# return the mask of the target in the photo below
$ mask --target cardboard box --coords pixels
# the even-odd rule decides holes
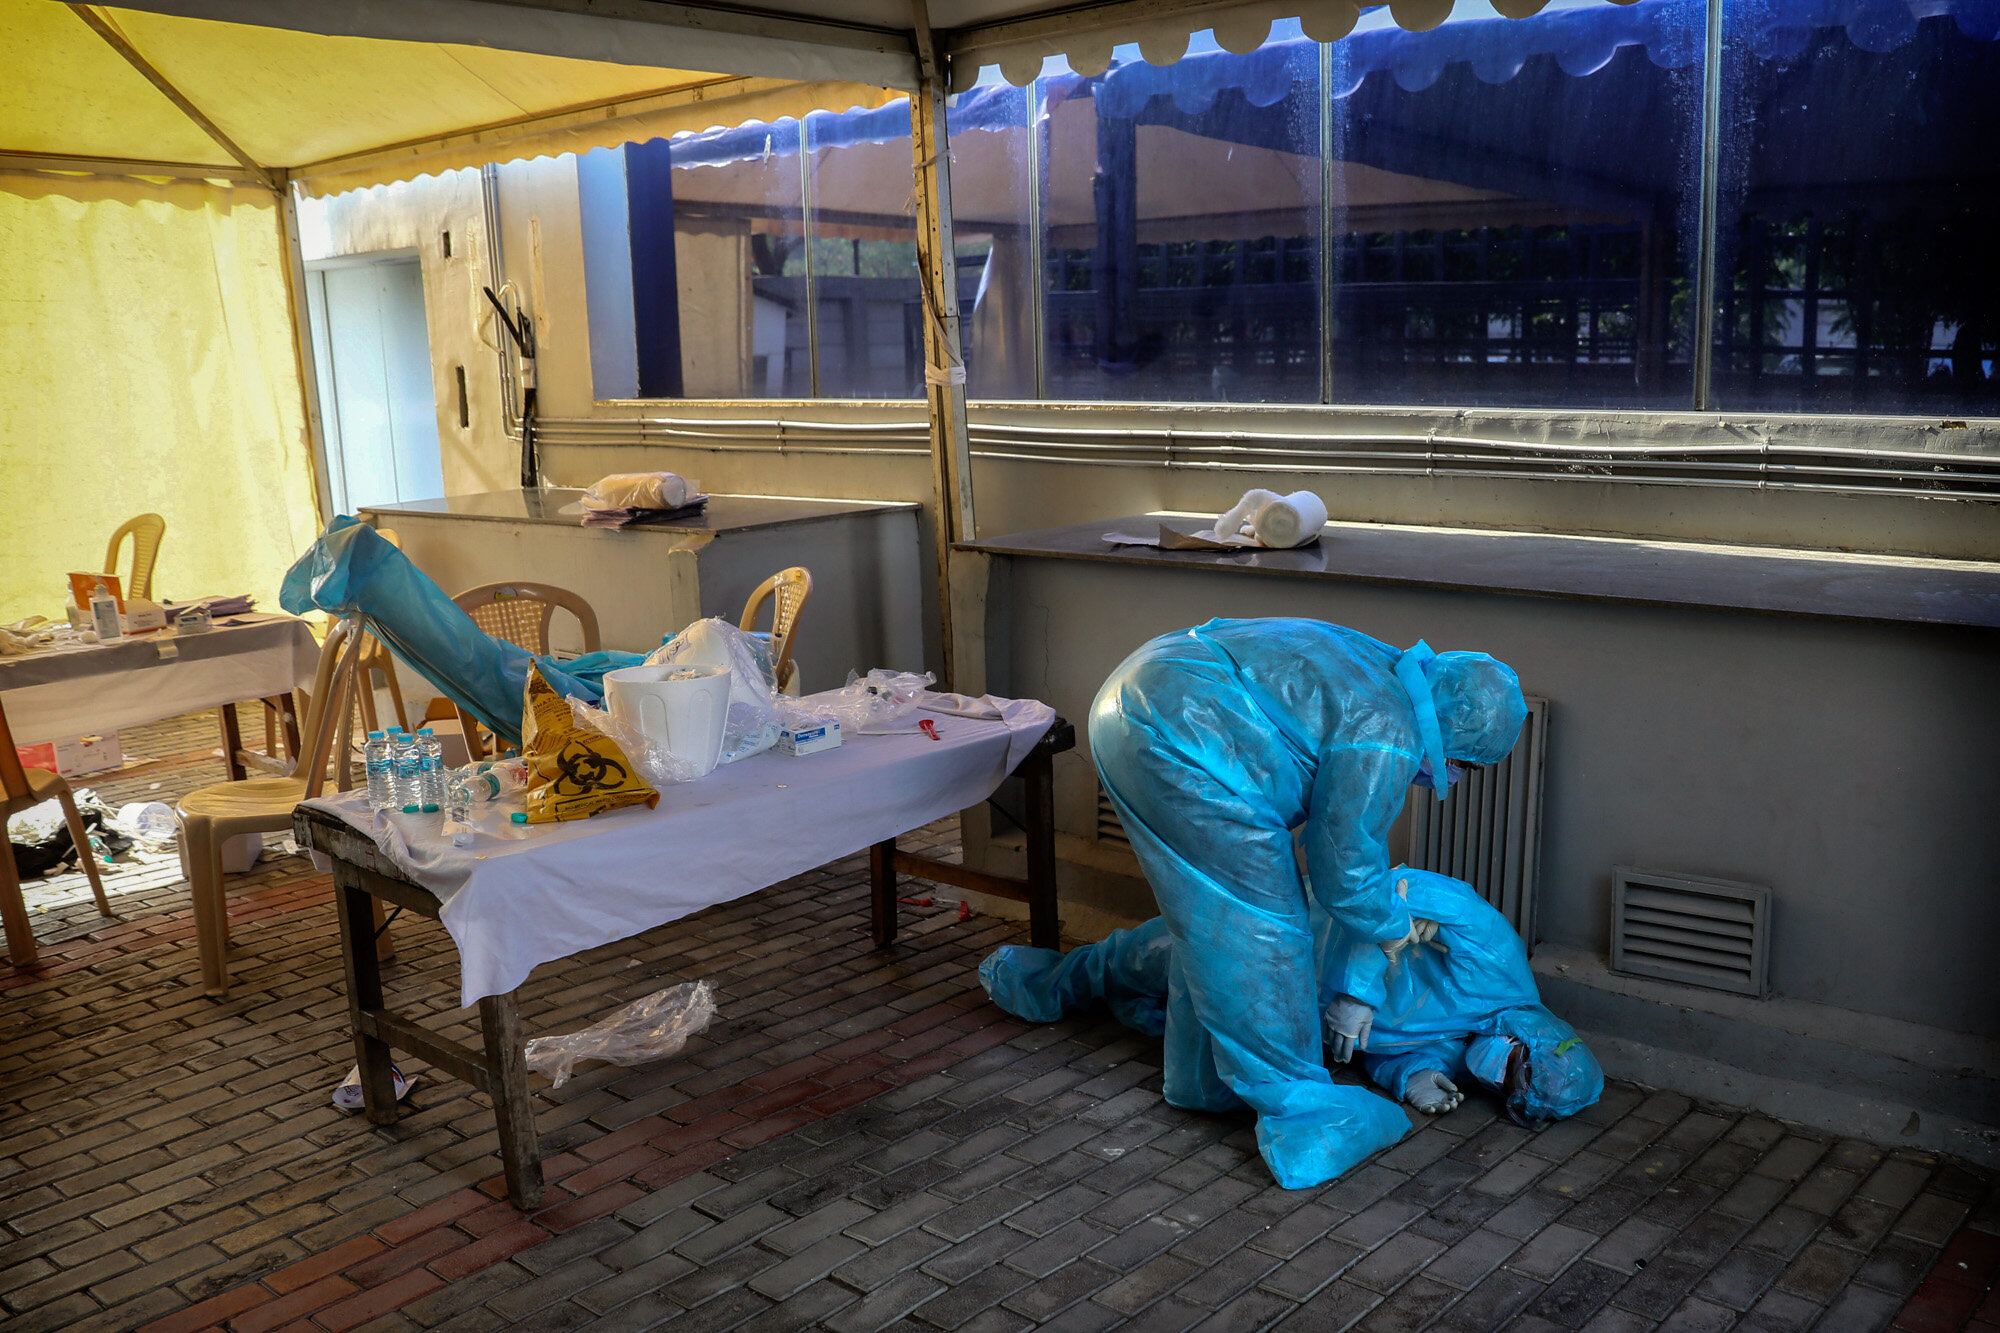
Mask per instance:
[[[816,719],[809,723],[801,723],[784,727],[780,730],[776,748],[783,753],[796,756],[808,755],[841,746],[842,741],[840,723],[833,719]]]
[[[99,735],[91,735],[16,747],[23,766],[53,771],[66,778],[99,773],[122,768],[123,758],[119,734],[115,731]]]

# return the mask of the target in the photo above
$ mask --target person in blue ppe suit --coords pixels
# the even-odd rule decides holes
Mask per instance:
[[[1430,872],[1400,868],[1391,873],[1415,924],[1411,938],[1389,951],[1324,914],[1315,917],[1321,999],[1331,1017],[1346,1002],[1370,1011],[1359,1038],[1362,1066],[1376,1086],[1421,1112],[1436,1114],[1456,1108],[1467,1080],[1497,1092],[1511,1119],[1530,1127],[1575,1114],[1596,1102],[1603,1090],[1603,1070],[1573,1029],[1542,1006],[1523,942],[1503,916],[1463,881]]]
[[[1392,872],[1399,895],[1413,914],[1413,935],[1389,948],[1359,937],[1320,911],[1313,911],[1320,998],[1330,1014],[1342,996],[1365,998],[1371,1014],[1360,1053],[1363,1068],[1379,1088],[1421,1112],[1441,1114],[1462,1101],[1460,1084],[1482,1084],[1500,1096],[1511,1119],[1530,1126],[1573,1115],[1602,1095],[1603,1070],[1572,1029],[1542,1006],[1523,943],[1504,917],[1461,880],[1401,867]],[[1065,954],[1007,945],[982,963],[981,977],[998,1003],[1018,1015],[1045,1022],[1104,1000],[1121,1023],[1154,1036],[1165,1033],[1174,940],[1161,917]]]
[[[1485,654],[1395,648],[1356,631],[1309,619],[1218,620],[1145,643],[1112,673],[1094,702],[1088,730],[1097,768],[1161,907],[1161,929],[1171,940],[1162,1015],[1167,1101],[1194,1110],[1254,1109],[1260,1150],[1280,1184],[1297,1189],[1327,1181],[1402,1135],[1408,1124],[1400,1110],[1361,1089],[1335,1084],[1326,1070],[1306,888],[1293,845],[1297,828],[1317,905],[1357,937],[1386,946],[1409,938],[1412,917],[1391,884],[1387,837],[1410,786],[1424,773],[1445,784],[1451,762],[1492,763],[1512,749],[1527,711],[1513,671]],[[1005,989],[1007,964],[991,960],[996,997]]]

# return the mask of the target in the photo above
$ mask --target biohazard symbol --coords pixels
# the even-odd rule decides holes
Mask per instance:
[[[552,785],[555,794],[562,797],[587,795],[593,792],[617,789],[625,783],[628,775],[624,766],[609,756],[580,741],[567,742],[556,757],[558,772]]]

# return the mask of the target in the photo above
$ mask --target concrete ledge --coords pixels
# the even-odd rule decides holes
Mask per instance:
[[[1612,1076],[1746,1108],[1870,1141],[1939,1150],[1990,1167],[2000,1163],[2000,1044],[1990,1039],[1789,999],[1760,1000],[1611,974],[1595,953],[1545,944],[1535,954],[1534,967],[1545,1004],[1582,1031]]]

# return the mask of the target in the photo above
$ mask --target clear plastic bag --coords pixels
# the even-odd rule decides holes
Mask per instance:
[[[776,742],[779,725],[775,715],[776,681],[766,646],[759,638],[717,618],[698,620],[645,658],[646,665],[702,665],[727,667],[731,672],[730,700],[720,763],[729,763],[766,750]]]
[[[877,667],[864,677],[850,671],[847,683],[839,692],[813,697],[810,710],[814,715],[837,719],[848,734],[863,734],[916,729],[914,723],[903,722],[936,679],[930,672],[918,675]]]
[[[550,1078],[555,1088],[564,1085],[578,1060],[596,1059],[628,1067],[669,1057],[681,1051],[688,1037],[703,1030],[715,1015],[714,997],[707,981],[679,984],[654,993],[610,1013],[600,1025],[568,1034],[530,1039],[524,1049],[529,1069]]]
[[[698,485],[672,472],[645,472],[607,475],[594,483],[585,491],[582,502],[586,509],[607,510],[627,508],[650,509],[673,509],[687,504],[698,492]]]
[[[695,764],[653,741],[636,729],[623,724],[610,712],[573,697],[568,700],[572,714],[578,726],[599,732],[615,741],[626,756],[638,766],[643,776],[656,788],[668,784],[691,781],[700,775]]]

